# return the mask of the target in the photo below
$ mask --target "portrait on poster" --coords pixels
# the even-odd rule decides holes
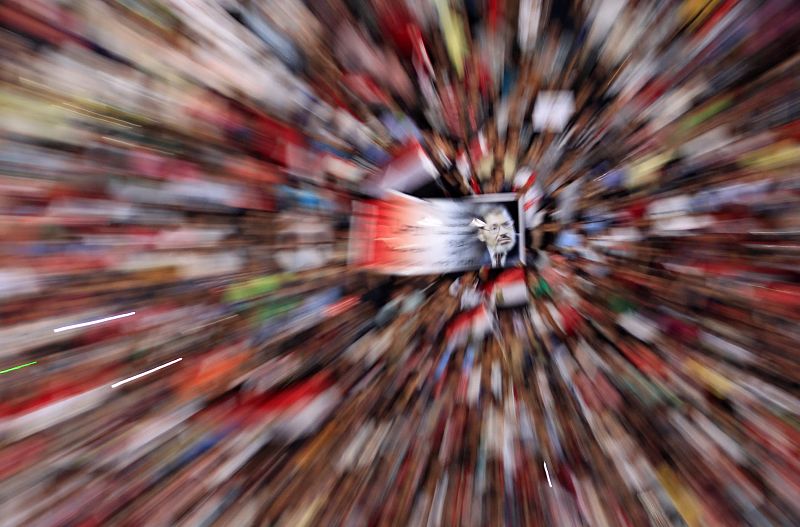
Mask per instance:
[[[360,258],[360,265],[381,271],[402,274],[435,274],[486,268],[500,269],[516,267],[525,260],[524,216],[518,196],[512,192],[455,199],[421,199],[399,194],[394,195],[391,200],[372,201],[373,214],[358,214],[357,222],[360,226],[354,234],[364,248],[355,256]]]
[[[521,262],[521,254],[524,250],[524,231],[521,226],[521,217],[519,213],[519,205],[515,195],[513,199],[506,198],[504,194],[486,196],[472,200],[475,204],[473,218],[470,223],[476,230],[476,236],[483,245],[480,262],[481,267],[488,266],[492,268],[499,268],[512,267]]]

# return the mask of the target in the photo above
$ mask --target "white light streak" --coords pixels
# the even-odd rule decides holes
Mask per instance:
[[[544,467],[546,474],[549,486],[552,488],[552,484],[550,479],[549,472],[547,468],[546,462],[544,462]]]
[[[137,379],[161,369],[176,363],[182,360],[182,357],[172,361],[152,369],[115,383],[111,385],[111,388],[116,388],[116,387]]]
[[[56,333],[69,330],[96,324],[101,323],[108,321],[126,317],[134,315],[137,312],[131,312],[123,314],[112,316],[97,320],[72,325],[59,328],[52,330]]]

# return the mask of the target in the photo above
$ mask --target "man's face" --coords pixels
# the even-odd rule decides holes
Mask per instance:
[[[489,249],[496,253],[507,253],[515,246],[516,236],[513,220],[505,209],[496,209],[488,213],[484,218],[485,225],[480,228],[478,232],[479,239],[485,243]]]

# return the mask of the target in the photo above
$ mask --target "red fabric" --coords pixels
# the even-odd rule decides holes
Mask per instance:
[[[698,330],[696,326],[688,324],[677,319],[670,318],[666,325],[666,333],[684,342],[692,342],[696,340],[698,336]]]
[[[433,75],[432,64],[429,57],[422,34],[417,26],[415,24],[409,28],[414,48],[414,54],[413,58],[416,66],[423,68],[429,75]]]
[[[517,282],[520,281],[525,282],[525,273],[524,269],[520,268],[516,268],[514,269],[509,269],[502,272],[494,281],[494,285],[499,285]]]
[[[647,209],[647,201],[641,200],[636,202],[629,207],[627,211],[632,220],[635,221],[640,220],[644,215]]]
[[[722,276],[736,276],[744,272],[749,272],[755,269],[752,266],[739,263],[713,262],[708,262],[702,265],[702,268],[705,273]]]
[[[539,200],[529,200],[524,203],[524,210],[526,211],[530,210],[533,206],[537,204]]]
[[[202,175],[195,164],[185,160],[176,159],[174,160],[165,160],[165,162],[161,164],[161,177],[166,180],[171,181],[196,181],[202,179]]]
[[[516,187],[515,190],[519,189],[520,188],[530,188],[536,181],[537,176],[537,172],[536,171],[532,171],[531,175],[529,177],[521,187]],[[532,201],[527,202],[532,204],[538,202],[538,200],[530,200]],[[528,207],[526,202],[526,211]]]
[[[485,149],[483,147],[480,140],[479,135],[476,135],[469,145],[469,153],[472,159],[476,161],[480,159],[489,152]]]
[[[562,316],[563,327],[566,334],[570,335],[574,333],[581,321],[581,317],[578,311],[573,306],[564,306],[559,309]]]
[[[757,287],[753,288],[753,296],[757,301],[790,306],[800,306],[800,287],[781,283],[775,284],[767,284],[763,287]]]
[[[789,139],[800,142],[800,119],[798,119],[777,129],[778,133]]]
[[[60,45],[66,41],[73,39],[61,31],[23,11],[14,8],[6,5],[0,6],[0,23],[11,28],[17,29],[24,33],[51,43]]]
[[[326,374],[320,374],[306,381],[299,382],[269,398],[261,404],[261,410],[274,411],[282,411],[287,409],[296,403],[302,400],[312,398],[318,395],[331,386],[332,383]]]
[[[629,349],[630,357],[631,361],[642,371],[651,376],[665,379],[668,374],[668,369],[662,361],[658,357],[645,347],[637,344]]]
[[[293,127],[274,119],[262,115],[257,118],[255,126],[256,136],[256,149],[269,159],[282,166],[287,166],[287,154],[286,147],[288,143],[300,145],[304,144],[304,140],[302,134]]]
[[[496,30],[503,15],[503,4],[502,0],[487,0],[486,15],[487,21],[487,25],[491,30]]]
[[[727,0],[722,5],[718,6],[702,26],[695,34],[695,40],[698,42],[704,38],[720,21],[725,16],[726,16],[737,2],[737,0]]]
[[[480,318],[488,318],[488,313],[485,306],[481,305],[459,315],[450,325],[447,331],[448,338],[457,332],[467,330]]]
[[[414,41],[413,34],[418,31],[410,14],[400,2],[395,2],[390,8],[382,9],[378,17],[378,21],[379,25],[385,34],[387,34],[394,43],[397,50],[399,51],[407,58],[412,56],[414,52]]]
[[[478,66],[477,71],[479,88],[482,98],[488,98],[491,92],[493,85],[492,75],[489,69],[483,61],[480,60],[476,62]]]
[[[480,187],[474,177],[470,179],[472,187],[472,188],[475,194],[481,194],[482,192]]]

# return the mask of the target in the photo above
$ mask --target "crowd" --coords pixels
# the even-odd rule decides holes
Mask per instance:
[[[800,135],[800,7],[789,0],[680,2],[508,0],[125,0],[6,0],[0,8],[0,524],[29,526],[156,525],[443,525],[584,525],[793,526],[800,522],[799,360],[800,324]],[[514,191],[524,203],[528,256],[524,269],[406,278],[367,275],[352,266],[348,234],[351,203],[392,188],[441,198]],[[428,189],[408,174],[419,165],[433,177]]]

